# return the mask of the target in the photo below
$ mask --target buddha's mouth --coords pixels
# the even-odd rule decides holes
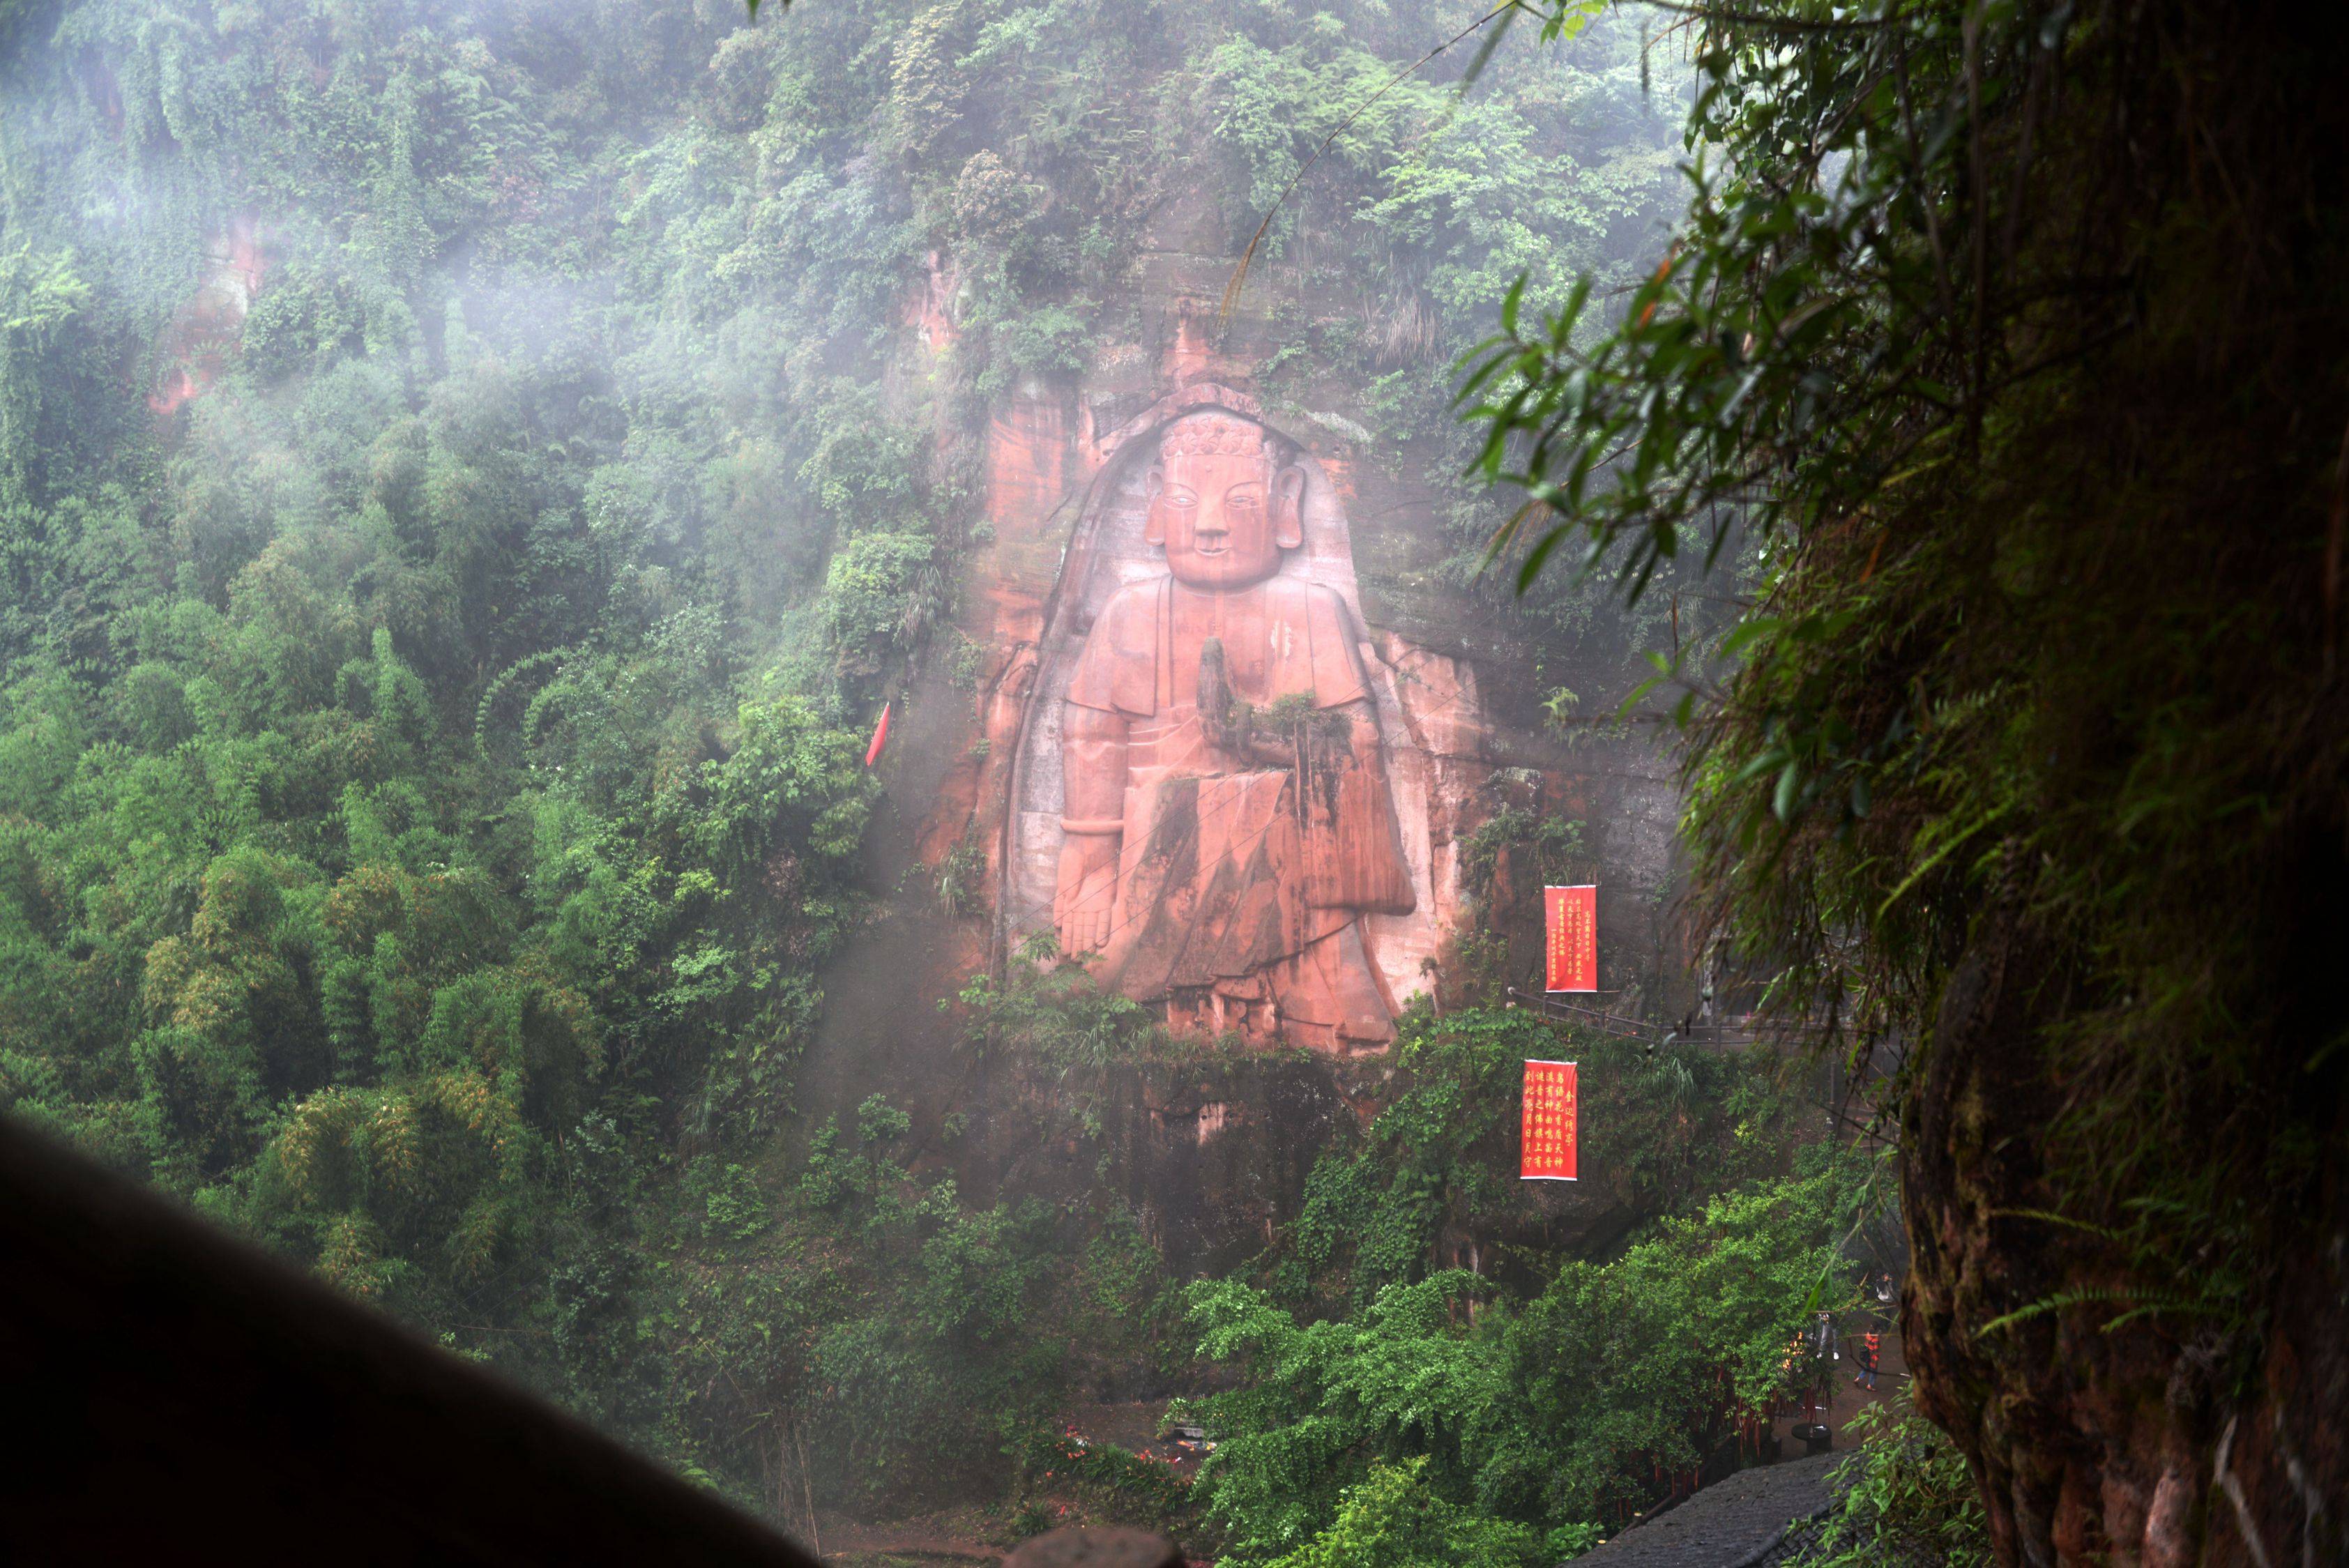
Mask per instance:
[[[1220,542],[1213,543],[1199,541],[1193,543],[1194,553],[1205,557],[1215,557],[1228,553],[1228,547]]]

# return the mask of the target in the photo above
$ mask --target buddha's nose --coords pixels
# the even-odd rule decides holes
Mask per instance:
[[[1219,539],[1228,532],[1229,525],[1223,507],[1212,501],[1201,506],[1194,531],[1199,537]]]

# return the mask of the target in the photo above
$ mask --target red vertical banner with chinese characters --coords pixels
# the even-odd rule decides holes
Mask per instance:
[[[1593,992],[1597,991],[1596,936],[1596,885],[1544,888],[1547,934],[1547,990],[1552,992]]]
[[[1577,1150],[1578,1134],[1578,1068],[1574,1062],[1526,1060],[1524,1065],[1521,1156],[1521,1180],[1578,1180]]]

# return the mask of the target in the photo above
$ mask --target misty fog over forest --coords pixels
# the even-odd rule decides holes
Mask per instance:
[[[1057,1527],[1132,1524],[1231,1568],[1539,1568],[1611,1551],[1749,1469],[1788,1489],[1759,1563],[2317,1561],[2340,1542],[2339,1449],[2342,1009],[2305,993],[2342,927],[2337,479],[2340,237],[2321,128],[2302,57],[2149,1],[1764,0],[1760,5],[1195,0],[0,0],[0,1112],[552,1404],[834,1562],[990,1561]],[[1574,1063],[1558,1174],[1537,1066]],[[1595,888],[1569,985],[1557,889]]]

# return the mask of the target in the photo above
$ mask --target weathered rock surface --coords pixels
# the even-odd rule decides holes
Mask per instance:
[[[973,1196],[1126,1189],[1178,1268],[1243,1259],[1286,1217],[1336,1119],[1370,1113],[1385,1068],[1378,1042],[1352,1041],[1319,1065],[1284,1053],[1252,1068],[1154,1068],[1119,1078],[1120,1105],[1101,1116],[1114,1175],[1097,1172],[1102,1151],[1046,1138],[997,1065],[977,1064],[959,1017],[934,1007],[1053,922],[1066,785],[1058,730],[1075,655],[1112,593],[1169,568],[1147,536],[1149,455],[1164,426],[1187,407],[1228,408],[1275,431],[1303,472],[1302,537],[1282,571],[1334,593],[1359,634],[1411,903],[1358,912],[1361,941],[1390,1010],[1424,991],[1449,1002],[1464,980],[1463,934],[1471,935],[1482,977],[1538,986],[1540,871],[1504,844],[1472,887],[1467,850],[1478,829],[1505,808],[1581,820],[1589,872],[1599,883],[1600,985],[1609,1002],[1677,1013],[1686,964],[1668,899],[1677,792],[1669,764],[1646,736],[1568,747],[1543,725],[1543,687],[1520,634],[1437,569],[1454,552],[1441,519],[1445,498],[1422,480],[1434,457],[1378,441],[1339,388],[1268,403],[1254,373],[1277,346],[1268,316],[1214,317],[1230,261],[1202,253],[1177,202],[1164,225],[1166,248],[1143,256],[1124,301],[1135,336],[1099,346],[1084,376],[1022,384],[1000,398],[984,436],[984,528],[961,561],[957,618],[945,647],[901,696],[870,872],[888,908],[826,975],[826,1016],[802,1073],[802,1109],[828,1117],[878,1091],[914,1111],[916,1142]],[[954,340],[954,262],[941,257],[906,314],[910,377]],[[1206,1033],[1237,1026],[1208,987],[1171,1006],[1174,1023]],[[1546,676],[1605,687],[1608,678],[1553,668]],[[1266,272],[1267,294],[1304,286]],[[958,1137],[942,1134],[953,1112],[967,1119]]]

